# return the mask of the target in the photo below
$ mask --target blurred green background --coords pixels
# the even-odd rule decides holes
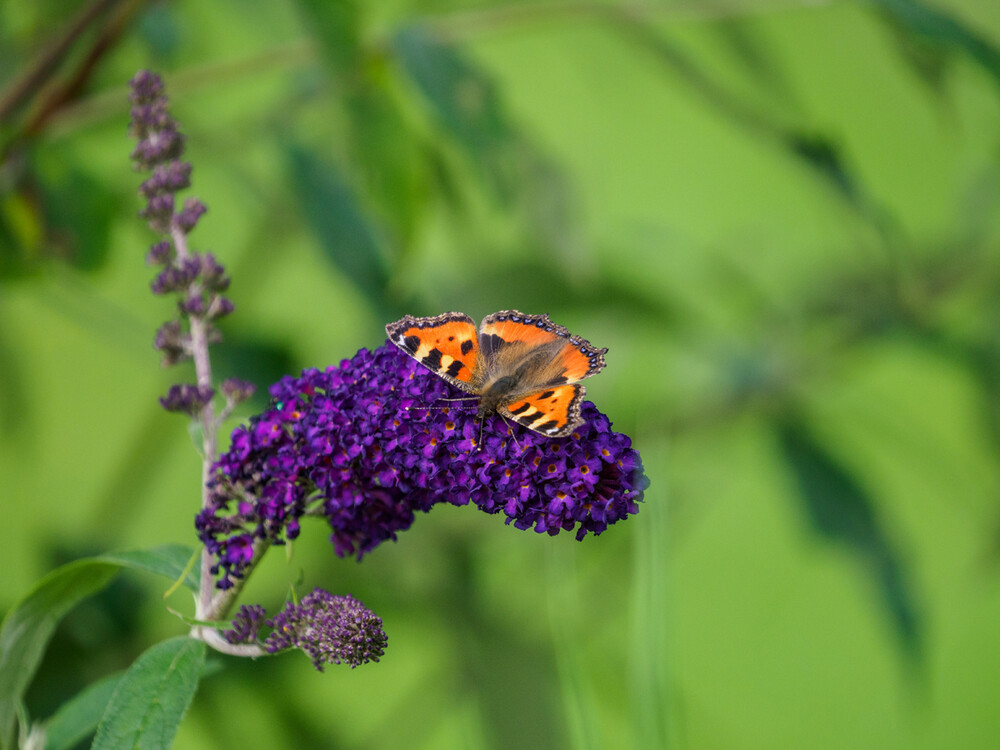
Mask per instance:
[[[381,664],[317,674],[301,655],[250,663],[224,658],[224,669],[205,679],[178,737],[177,748],[993,748],[1000,739],[1000,5],[992,0],[803,0],[521,3],[264,1],[7,0],[0,10],[0,610],[7,610],[49,568],[87,553],[179,542],[193,545],[200,462],[183,419],[161,411],[156,398],[191,372],[161,369],[150,341],[172,304],[150,296],[144,254],[154,235],[136,217],[140,176],[130,171],[126,82],[141,67],[163,73],[194,164],[193,191],[210,207],[191,239],[228,265],[236,308],[214,357],[217,375],[250,377],[263,389],[284,373],[328,365],[384,340],[383,325],[405,313],[539,311],[609,351],[607,370],[587,384],[589,396],[640,449],[651,484],[639,515],[583,542],[519,531],[470,508],[440,507],[360,563],[335,558],[324,523],[306,524],[290,558],[274,549],[243,599],[278,607],[292,583],[356,595],[384,618],[391,645]],[[40,718],[84,685],[127,664],[157,639],[184,631],[160,601],[161,581],[128,575],[65,621],[28,698]]]

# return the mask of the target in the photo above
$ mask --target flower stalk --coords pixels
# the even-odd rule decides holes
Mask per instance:
[[[232,311],[234,305],[221,294],[230,285],[223,268],[211,254],[198,254],[190,248],[188,236],[207,209],[197,198],[188,198],[180,211],[175,211],[176,193],[190,186],[191,164],[182,161],[184,139],[169,111],[162,79],[147,71],[140,71],[130,83],[131,114],[130,131],[138,142],[131,155],[137,170],[153,173],[140,185],[140,194],[148,201],[140,214],[162,238],[152,246],[146,260],[162,269],[150,286],[155,295],[175,294],[178,298],[178,317],[165,323],[156,334],[155,345],[162,353],[165,367],[191,358],[195,371],[195,384],[174,385],[160,402],[166,410],[189,414],[199,425],[202,442],[201,502],[204,509],[210,502],[209,482],[217,456],[217,436],[221,423],[236,404],[253,393],[252,385],[229,379],[220,386],[227,403],[217,415],[209,345],[221,339],[214,322]],[[225,616],[234,597],[215,597],[211,557],[206,550],[201,559],[201,587],[197,601],[195,620],[214,620]],[[217,646],[207,628],[197,626],[193,633]]]

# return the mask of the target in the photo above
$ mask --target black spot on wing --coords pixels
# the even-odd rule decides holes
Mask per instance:
[[[547,390],[539,395],[538,398],[541,399],[546,399],[550,398],[556,393],[552,390]]]
[[[526,402],[516,409],[510,409],[510,413],[514,415],[518,415],[530,408],[530,404]]]
[[[537,431],[545,433],[549,433],[557,431],[560,425],[555,421],[549,421],[541,425],[533,428]]]
[[[467,340],[463,341],[460,348],[463,355],[468,355],[471,350],[472,350],[474,345],[472,341],[467,339]]]
[[[442,353],[438,348],[433,348],[426,356],[422,358],[421,363],[433,370],[439,370],[442,363]]]
[[[446,371],[446,374],[451,377],[457,377],[459,373],[462,369],[464,367],[463,363],[455,359],[449,366]]]
[[[401,343],[404,348],[412,354],[416,352],[420,345],[420,338],[416,336],[408,336],[401,339]]]

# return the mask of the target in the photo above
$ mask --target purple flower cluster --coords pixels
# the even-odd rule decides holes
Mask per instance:
[[[271,654],[291,648],[299,648],[310,656],[317,670],[324,671],[324,664],[348,664],[353,668],[368,662],[378,662],[385,652],[387,637],[382,626],[382,620],[351,595],[337,596],[318,588],[303,598],[300,605],[286,604],[284,609],[265,623],[273,628],[263,646]]]
[[[147,71],[139,71],[130,83],[131,116],[130,131],[138,142],[131,156],[137,169],[153,173],[140,185],[139,193],[147,202],[140,215],[147,219],[151,228],[165,238],[153,244],[147,256],[147,262],[162,269],[150,285],[155,295],[175,294],[178,298],[179,317],[164,323],[157,332],[154,344],[163,355],[163,365],[171,365],[193,356],[196,346],[203,349],[220,338],[213,321],[232,313],[233,303],[221,295],[230,285],[224,269],[211,253],[199,254],[188,249],[186,238],[207,209],[197,198],[187,198],[182,209],[175,211],[175,194],[190,186],[191,164],[182,161],[184,139],[169,112],[162,79]],[[211,387],[203,384],[176,386],[160,402],[168,410],[195,415],[214,396]],[[245,389],[231,389],[242,395]],[[195,328],[201,340],[195,341]]]
[[[417,511],[427,511],[436,503],[472,504],[489,513],[503,512],[515,527],[551,534],[575,528],[578,540],[637,512],[646,484],[640,459],[627,436],[612,431],[610,421],[589,402],[582,407],[583,424],[569,437],[554,440],[509,423],[496,415],[477,421],[474,402],[459,406],[444,400],[462,394],[389,343],[374,351],[361,350],[353,357],[323,371],[308,369],[298,377],[287,376],[271,388],[272,407],[233,432],[230,450],[217,461],[208,505],[196,519],[200,537],[218,561],[212,572],[220,575],[219,588],[229,588],[252,561],[254,544],[259,540],[280,544],[299,535],[299,520],[304,514],[324,516],[330,525],[336,553],[362,555],[411,525]]]
[[[262,605],[255,604],[253,605],[241,605],[240,609],[232,622],[232,629],[223,631],[222,636],[231,644],[249,643],[256,642],[261,625],[265,623],[266,611]]]

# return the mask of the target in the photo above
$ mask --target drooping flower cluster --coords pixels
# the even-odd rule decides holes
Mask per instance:
[[[329,522],[336,553],[362,555],[411,525],[416,511],[427,511],[436,503],[474,504],[487,513],[503,512],[514,527],[552,534],[576,528],[578,540],[638,511],[647,484],[638,455],[627,436],[612,431],[609,419],[588,402],[582,408],[584,423],[568,438],[550,439],[493,416],[477,421],[474,402],[459,406],[446,400],[463,394],[388,343],[375,351],[361,350],[354,357],[324,371],[308,369],[298,377],[287,376],[271,388],[272,407],[233,432],[230,450],[217,461],[209,506],[196,519],[200,537],[214,555],[220,588],[229,588],[252,561],[255,541],[281,542],[297,537],[302,514],[323,515]]]
[[[197,198],[187,198],[181,210],[176,210],[176,194],[190,186],[191,164],[182,161],[184,139],[169,111],[162,79],[147,71],[139,71],[130,83],[131,117],[130,132],[138,141],[132,155],[135,168],[153,173],[140,186],[139,191],[147,203],[139,213],[163,239],[153,244],[147,256],[147,262],[162,269],[150,285],[155,295],[177,294],[179,316],[163,324],[155,336],[155,346],[163,354],[163,365],[171,365],[194,356],[196,351],[207,352],[207,345],[220,339],[213,322],[233,311],[233,303],[221,294],[230,286],[224,269],[211,253],[199,254],[188,249],[186,239],[207,208]],[[203,382],[197,385],[174,386],[161,403],[165,409],[195,415],[216,393],[210,384]],[[237,381],[222,386],[229,408],[247,395],[253,386]]]
[[[303,598],[300,605],[286,604],[284,609],[265,623],[273,629],[264,642],[264,648],[271,654],[291,648],[301,649],[311,658],[317,670],[324,671],[324,664],[348,664],[353,668],[368,662],[377,662],[384,654],[387,644],[387,637],[382,626],[382,620],[351,595],[336,596],[318,588]]]

